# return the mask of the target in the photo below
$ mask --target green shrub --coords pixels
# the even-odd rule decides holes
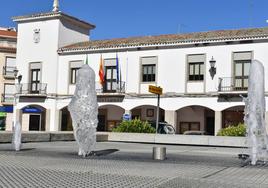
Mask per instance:
[[[117,127],[112,129],[112,132],[120,132],[137,133],[155,133],[155,128],[151,127],[151,125],[146,121],[142,121],[139,119],[133,119],[135,120],[127,121],[122,121]]]
[[[243,124],[241,123],[235,126],[234,125],[230,126],[227,127],[220,130],[217,134],[217,136],[245,136],[246,134],[246,126]]]

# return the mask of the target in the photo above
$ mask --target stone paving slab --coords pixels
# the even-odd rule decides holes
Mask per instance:
[[[96,153],[98,152],[99,156],[92,156],[85,158],[77,157],[77,147],[75,142],[45,142],[41,143],[31,143],[23,144],[23,149],[18,152],[12,151],[10,144],[0,144],[0,187],[87,187],[121,187],[125,188],[130,187],[222,187],[268,187],[268,165],[256,167],[250,166],[241,167],[241,161],[237,158],[237,154],[243,152],[245,149],[235,148],[203,147],[166,145],[167,149],[167,160],[163,161],[156,161],[152,160],[152,147],[156,145],[146,144],[123,143],[109,142],[97,143]]]

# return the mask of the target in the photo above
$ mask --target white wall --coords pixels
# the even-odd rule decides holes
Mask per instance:
[[[130,51],[118,52],[119,62],[121,67],[122,81],[127,81],[127,93],[148,93],[148,85],[153,83],[145,84],[140,84],[141,76],[141,67],[140,58],[147,56],[158,56],[157,75],[156,82],[152,85],[157,85],[162,87],[164,93],[170,92],[181,93],[204,93],[216,92],[218,88],[218,77],[231,77],[233,64],[232,59],[232,53],[242,51],[253,51],[254,58],[260,60],[265,65],[266,79],[268,79],[268,64],[265,62],[268,61],[268,54],[264,50],[268,47],[268,43],[257,43],[253,44],[246,44],[226,45],[214,46],[171,49],[150,50]],[[206,56],[204,81],[198,82],[186,82],[187,78],[186,65],[186,56],[190,54],[205,54]],[[68,88],[69,74],[68,65],[70,61],[77,60],[85,60],[86,55],[61,55],[59,58],[59,82],[63,85],[58,87],[58,92],[62,94],[73,93],[73,89],[68,93]],[[88,54],[89,60],[89,65],[96,71],[96,81],[99,81],[98,70],[99,72],[100,53]],[[210,66],[209,61],[213,55],[216,62],[217,73],[212,81],[212,79],[209,73]],[[116,57],[116,53],[112,52],[108,52],[106,53],[102,52],[103,59]],[[266,91],[268,91],[268,82],[266,82]]]
[[[47,89],[48,93],[56,93],[56,86],[55,81],[57,78],[57,67],[58,53],[57,55],[58,43],[59,20],[51,20],[49,21],[42,21],[31,23],[22,23],[18,25],[18,33],[17,56],[17,65],[19,72],[23,77],[21,83],[29,83],[30,79],[29,70],[29,63],[34,62],[42,62],[41,82],[46,83],[50,86]],[[33,34],[35,29],[40,29],[40,43],[35,43],[33,39]]]
[[[60,23],[59,28],[59,42],[58,46],[61,47],[75,43],[80,42],[88,41],[89,39],[89,31],[90,30],[79,27],[78,26],[64,20],[63,19]]]

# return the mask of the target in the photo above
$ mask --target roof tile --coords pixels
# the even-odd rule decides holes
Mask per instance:
[[[166,44],[181,43],[187,43],[204,41],[223,40],[229,40],[252,37],[268,37],[268,26],[263,28],[254,28],[234,30],[223,30],[203,32],[190,33],[180,34],[172,34],[153,36],[134,37],[126,38],[119,38],[107,40],[97,40],[81,42],[69,45],[62,48],[59,50],[66,51],[76,50],[91,49],[113,48],[124,47],[137,46],[156,45]]]

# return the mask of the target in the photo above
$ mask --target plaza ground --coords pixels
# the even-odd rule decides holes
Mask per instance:
[[[152,148],[157,144],[143,144],[111,142],[98,142],[95,156],[84,158],[77,156],[77,146],[75,142],[42,142],[38,143],[24,143],[21,151],[17,152],[11,150],[11,144],[0,144],[0,187],[97,187],[167,187],[248,187],[268,187],[268,165],[264,165],[255,167],[250,165],[242,167],[241,162],[236,155],[245,152],[244,148],[211,147],[188,146],[174,145],[161,145],[167,147],[167,159],[164,161],[156,161],[152,160]]]

